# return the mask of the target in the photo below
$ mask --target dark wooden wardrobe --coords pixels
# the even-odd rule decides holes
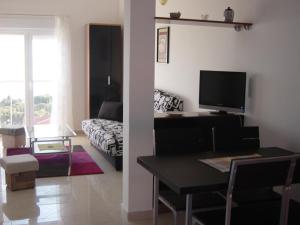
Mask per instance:
[[[87,29],[87,116],[90,118],[96,118],[103,101],[122,101],[122,87],[123,83],[122,68],[123,62],[122,57],[123,53],[122,34],[121,26],[117,25],[87,24]]]

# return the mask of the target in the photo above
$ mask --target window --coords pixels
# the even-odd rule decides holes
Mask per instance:
[[[14,35],[4,34],[0,36],[0,79],[0,120],[1,126],[14,125],[24,125],[25,105],[25,56],[24,35]]]
[[[51,121],[52,107],[53,99],[56,93],[57,93],[55,81],[56,81],[57,67],[56,60],[56,44],[54,38],[50,36],[34,36],[32,40],[32,44],[33,72],[33,121],[34,125],[39,124],[49,124]]]
[[[25,17],[27,18],[19,18],[12,20],[5,20],[8,25],[4,27],[0,27],[0,116],[0,127],[15,125],[24,125],[31,126],[37,124],[47,124],[51,123],[53,108],[52,102],[54,97],[57,92],[56,84],[58,66],[56,52],[56,41],[54,35],[54,18],[47,18],[43,17],[43,21],[38,18]]]

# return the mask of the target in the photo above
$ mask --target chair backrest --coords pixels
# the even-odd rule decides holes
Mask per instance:
[[[292,163],[295,158],[294,154],[289,156],[274,157],[262,158],[257,158],[234,160],[231,162],[231,166],[228,189],[227,188],[226,207],[226,216],[225,225],[230,225],[231,217],[232,198],[234,197],[234,193],[237,191],[253,189],[254,190],[258,188],[264,188],[278,186],[282,186],[286,187],[290,185],[292,178],[294,170],[293,163]],[[282,210],[281,219],[283,221],[285,216]]]
[[[169,155],[197,153],[198,152],[212,150],[211,135],[207,130],[197,127],[170,127],[166,128],[158,128],[154,130],[154,154],[158,156]],[[170,188],[160,181],[159,184],[159,191],[171,191]]]
[[[155,149],[155,155],[165,155],[184,154],[195,153],[203,151],[207,151],[212,150],[212,143],[210,142],[211,138],[207,137],[210,134],[206,130],[196,127],[198,128],[159,128],[154,131],[155,135],[154,134],[155,140],[154,139]]]
[[[259,129],[259,127],[215,127],[217,128],[213,128],[213,141],[214,151],[225,152],[223,151],[230,152],[240,150],[255,150],[260,148]]]
[[[291,182],[296,183],[300,183],[300,154],[297,154],[296,159],[297,159],[296,162],[296,166],[294,172],[293,181]]]
[[[232,191],[250,189],[254,189],[268,187],[278,186],[286,184],[288,175],[290,170],[291,162],[291,156],[284,156],[280,157],[257,158],[247,159],[233,160],[231,166],[231,172],[229,185],[232,185]]]

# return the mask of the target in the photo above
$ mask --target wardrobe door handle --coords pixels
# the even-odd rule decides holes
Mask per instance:
[[[108,84],[110,87],[111,83],[111,77],[112,76],[108,75]]]

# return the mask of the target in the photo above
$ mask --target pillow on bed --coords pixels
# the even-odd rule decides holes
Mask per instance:
[[[104,101],[99,111],[98,118],[103,119],[118,121],[122,122],[123,120],[123,106],[121,102],[114,102]]]

